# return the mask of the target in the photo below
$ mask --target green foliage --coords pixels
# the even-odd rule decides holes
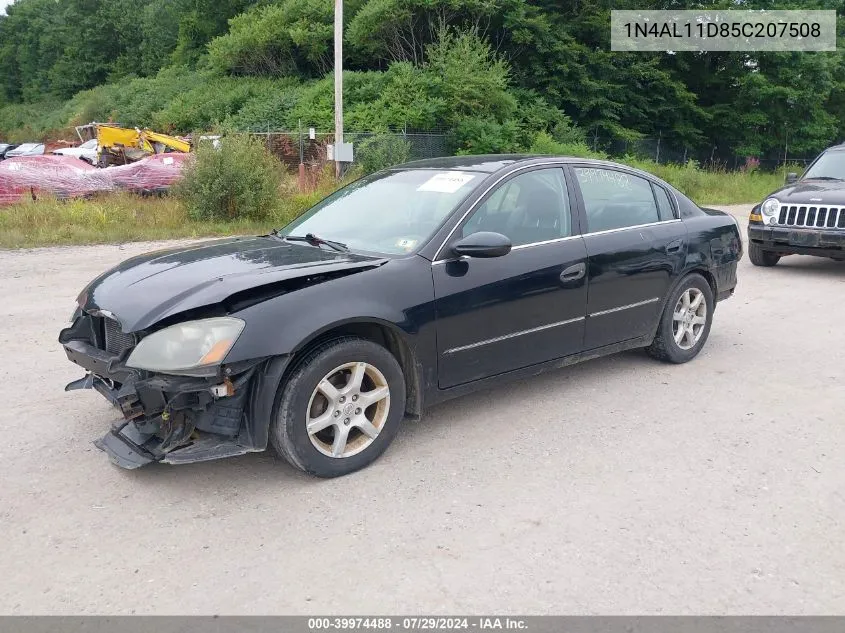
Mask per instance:
[[[780,171],[776,173],[757,171],[747,172],[739,171],[703,170],[693,160],[684,165],[670,164],[658,164],[652,161],[626,157],[619,161],[653,174],[667,181],[693,200],[700,204],[734,204],[740,202],[759,201],[783,184],[784,174]]]
[[[406,125],[417,130],[447,129],[456,151],[529,151],[539,131],[570,147],[584,142],[585,131],[603,141],[634,141],[646,137],[723,160],[736,154],[770,159],[812,154],[845,135],[845,57],[840,53],[622,53],[610,51],[608,25],[611,8],[667,9],[667,0],[378,0],[345,0],[344,94],[346,126],[353,131],[394,130]],[[217,126],[239,129],[266,127],[295,129],[299,121],[325,130],[333,128],[333,3],[319,0],[16,0],[0,18],[0,136],[17,139],[67,135],[72,125],[100,118],[182,132]],[[806,0],[801,8],[838,10],[840,34],[845,34],[842,0]],[[744,9],[783,8],[786,0],[743,0]],[[732,8],[732,0],[707,0],[707,8]]]
[[[212,67],[221,72],[239,75],[258,75],[281,76],[294,74],[303,75],[325,73],[331,66],[331,47],[333,32],[333,4],[324,0],[284,0],[280,3],[256,7],[232,19],[228,33],[212,41],[209,47],[209,62]]]
[[[445,29],[466,32],[482,32],[490,34],[495,46],[513,44],[513,50],[530,42],[527,32],[532,28],[539,15],[527,0],[367,0],[353,10],[346,31],[346,40],[350,45],[352,58],[357,64],[377,59],[384,62],[406,61],[418,64],[425,60],[427,47],[437,40],[439,32]]]
[[[490,45],[475,33],[463,33],[445,30],[440,32],[438,40],[427,48],[427,62],[424,67],[438,94],[448,106],[448,112],[444,113],[446,124],[452,124],[467,118],[486,116],[499,121],[509,118],[516,111],[517,100],[509,90],[509,69],[506,63],[492,53]]]
[[[192,88],[177,94],[152,116],[153,125],[164,130],[186,131],[197,129],[207,129],[219,124],[229,124],[234,122],[247,128],[255,124],[277,123],[284,118],[285,110],[275,110],[273,119],[258,121],[253,121],[250,116],[265,116],[273,105],[283,105],[281,100],[296,84],[295,80],[285,80],[273,81],[265,79],[251,78],[243,80],[226,77],[208,77],[208,81],[203,81]]]
[[[608,157],[602,153],[592,151],[583,141],[577,140],[573,140],[561,142],[547,132],[539,132],[535,137],[529,151],[533,154],[568,156],[587,158],[605,159]]]
[[[278,204],[281,179],[281,168],[279,163],[266,149],[261,141],[247,134],[223,136],[219,150],[210,143],[201,143],[197,149],[195,158],[187,167],[184,178],[175,190],[183,201],[189,217],[195,220],[218,221],[229,221],[239,219],[260,220],[272,215]]]
[[[487,119],[475,119],[467,118],[458,123],[453,132],[453,144],[457,149],[456,154],[479,154],[512,153],[519,152],[523,150],[521,130],[515,121],[506,121],[502,123]]]
[[[407,125],[419,129],[430,129],[436,126],[452,127],[461,125],[464,120],[488,120],[495,124],[514,114],[517,108],[517,98],[509,91],[508,66],[493,55],[488,44],[475,34],[443,32],[440,39],[428,48],[428,61],[423,65],[414,65],[408,62],[393,62],[386,71],[344,72],[344,115],[347,128],[356,131],[397,129]],[[293,118],[309,122],[325,129],[332,127],[334,114],[333,76],[328,77],[304,87],[293,113]]]
[[[406,162],[410,159],[411,144],[398,134],[383,134],[371,137],[360,143],[356,148],[358,162],[365,173],[372,173],[391,166]]]

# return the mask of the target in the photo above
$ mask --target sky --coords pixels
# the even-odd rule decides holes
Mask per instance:
[[[6,6],[7,6],[13,2],[13,0],[0,0],[0,14],[6,13],[5,12],[5,10]]]

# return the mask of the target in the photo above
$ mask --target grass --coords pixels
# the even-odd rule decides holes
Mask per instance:
[[[296,191],[294,182],[286,181],[280,192],[280,203],[260,221],[248,220],[219,221],[197,220],[190,218],[186,206],[176,196],[142,197],[128,193],[109,193],[87,199],[61,200],[41,198],[35,201],[29,200],[0,208],[0,248],[10,249],[48,246],[117,243],[266,233],[272,229],[282,227],[333,190],[334,185],[321,182],[313,193],[303,194]]]
[[[201,221],[189,218],[186,208],[176,196],[142,198],[131,194],[107,194],[90,199],[65,201],[38,199],[0,208],[0,248],[12,249],[46,246],[115,243],[264,233],[284,225],[329,193],[336,186],[331,179],[321,179],[313,193],[303,195],[297,191],[294,178],[286,178],[280,191],[280,204],[262,221],[239,220],[223,222]],[[650,172],[668,181],[702,205],[740,204],[760,201],[784,182],[784,172],[715,172],[702,170],[694,166],[662,165],[635,159],[622,159],[627,163]]]
[[[766,172],[757,170],[748,172],[738,171],[713,171],[700,169],[693,164],[684,165],[670,164],[658,164],[651,161],[632,159],[622,159],[625,163],[651,173],[670,183],[700,205],[724,205],[760,202],[770,193],[783,185],[787,171],[803,172],[803,167],[795,167],[773,172]]]
[[[220,223],[196,222],[189,219],[183,206],[175,197],[145,198],[125,194],[121,195],[105,195],[94,199],[65,201],[42,199],[0,208],[0,248],[21,248],[58,245],[109,243],[183,238],[256,232],[266,228],[253,223]]]

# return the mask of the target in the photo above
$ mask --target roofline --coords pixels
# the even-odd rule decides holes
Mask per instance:
[[[549,162],[562,163],[586,163],[611,167],[619,167],[633,171],[649,174],[638,168],[610,160],[565,155],[545,154],[503,154],[501,155],[467,155],[466,158],[470,161],[474,158],[478,158],[477,164],[493,163],[499,160],[513,161],[496,171],[527,163],[534,162],[541,164]],[[423,163],[438,159],[433,159],[421,159],[392,166],[386,169],[393,170],[409,168],[413,169],[443,169],[427,165],[417,166]],[[456,158],[461,158],[461,156],[439,157],[443,159]]]

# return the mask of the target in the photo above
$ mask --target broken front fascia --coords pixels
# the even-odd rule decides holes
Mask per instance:
[[[266,433],[256,432],[254,425],[246,424],[252,390],[252,380],[258,368],[265,364],[265,358],[217,367],[213,376],[201,377],[168,375],[130,368],[125,362],[132,348],[115,355],[103,348],[95,317],[77,312],[73,324],[62,331],[59,338],[69,359],[88,371],[86,376],[67,385],[65,391],[89,388],[95,389],[121,411],[124,419],[116,421],[108,433],[94,444],[107,453],[113,462],[124,468],[137,468],[153,461],[161,461],[174,464],[208,460],[266,449]]]

